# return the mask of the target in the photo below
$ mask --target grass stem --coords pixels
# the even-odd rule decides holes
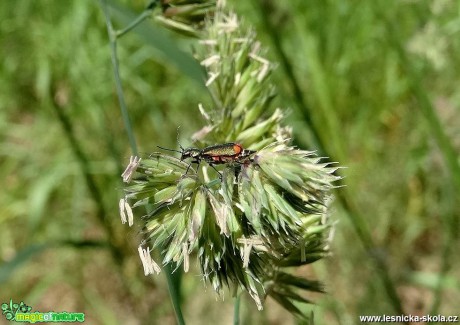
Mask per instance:
[[[135,27],[148,17],[153,7],[151,6],[136,19],[124,29],[117,33],[115,31],[112,24],[107,4],[107,0],[100,0],[100,4],[103,10],[105,16],[107,29],[110,42],[112,63],[114,72],[116,88],[125,127],[129,140],[133,156],[134,155],[138,155],[138,150],[132,126],[129,116],[124,96],[119,70],[117,51],[117,37],[120,37]],[[171,267],[166,267],[164,272],[167,280],[169,293],[171,298],[174,311],[179,325],[185,324],[180,307],[180,286],[177,277],[173,277]]]
[[[143,12],[131,23],[128,26],[121,30],[119,30],[115,32],[115,36],[117,39],[121,37],[130,31],[144,21],[145,19],[150,17],[154,8],[153,7],[147,9]]]
[[[239,294],[237,293],[235,298],[234,299],[234,310],[233,325],[239,325],[240,323],[240,306],[241,294]]]
[[[133,155],[138,155],[137,145],[132,127],[129,116],[123,91],[122,86],[119,70],[118,58],[117,53],[117,37],[111,21],[106,0],[100,0],[100,4],[103,10],[105,16],[107,29],[110,42],[111,53],[111,57],[115,80],[116,88],[117,93],[124,124],[126,130]]]

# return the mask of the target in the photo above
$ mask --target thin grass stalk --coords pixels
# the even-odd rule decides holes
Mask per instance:
[[[52,101],[51,105],[57,115],[65,135],[77,160],[89,190],[96,206],[97,211],[96,214],[97,219],[104,229],[106,230],[108,238],[108,247],[116,266],[120,273],[125,259],[123,253],[123,247],[120,247],[115,241],[114,228],[106,217],[107,213],[106,212],[107,210],[103,202],[102,194],[98,187],[96,182],[90,172],[89,160],[80,146],[75,136],[72,122],[67,116],[62,108],[60,108],[56,102]],[[128,293],[129,291],[129,287],[123,279],[122,283]]]
[[[405,51],[402,46],[402,42],[392,23],[385,19],[385,24],[388,31],[389,38],[393,46],[396,50],[409,81],[410,88],[415,98],[419,105],[418,106],[425,117],[430,131],[437,143],[447,166],[450,172],[452,179],[458,193],[460,193],[460,165],[458,159],[458,154],[447,135],[445,133],[442,125],[426,90],[422,85],[422,78]]]
[[[282,46],[279,34],[268,18],[269,13],[263,3],[265,0],[259,0],[255,2],[264,27],[272,42],[285,74],[294,93],[297,112],[301,115],[305,122],[309,127],[320,152],[326,156],[330,157],[331,161],[337,161],[334,154],[330,153],[326,148],[325,143],[322,139],[319,129],[313,122],[310,116],[312,115],[311,110],[307,103],[297,79],[287,56]],[[372,252],[376,251],[376,246],[372,239],[371,235],[364,218],[355,205],[351,197],[346,191],[339,190],[335,193],[337,198],[349,217],[356,232],[363,246],[368,252]],[[391,278],[388,268],[383,260],[376,254],[371,254],[372,260],[385,287],[387,294],[394,309],[398,314],[404,314],[403,309],[393,281]],[[343,185],[343,180],[338,180],[339,186]]]
[[[136,27],[146,19],[150,17],[154,8],[155,8],[156,4],[156,2],[152,2],[152,4],[138,16],[135,20],[122,30],[119,30],[115,32],[115,37],[116,39],[120,38],[124,35],[129,32]]]
[[[90,172],[89,161],[79,144],[75,136],[72,122],[61,108],[53,101],[51,105],[55,112],[61,125],[65,135],[77,160],[89,190],[94,201],[97,209],[96,217],[101,224],[108,231],[109,238],[113,239],[113,229],[111,225],[105,217],[107,214],[107,210],[103,202],[102,195],[91,173]],[[119,261],[123,258],[119,250],[113,245],[112,241],[110,241],[110,249],[115,260]]]
[[[460,166],[458,162],[457,154],[449,138],[444,132],[442,125],[429,98],[427,92],[422,85],[422,78],[417,70],[412,63],[402,45],[402,40],[395,33],[394,27],[387,17],[381,16],[387,29],[389,39],[396,50],[409,81],[410,88],[415,98],[422,113],[426,118],[429,129],[437,143],[452,177],[452,180],[457,192],[460,193]],[[452,214],[450,215],[444,215],[445,223],[444,231],[445,239],[443,247],[441,266],[438,279],[438,284],[434,291],[434,298],[430,313],[437,313],[441,304],[443,290],[442,281],[450,270],[451,267],[449,261],[451,258],[452,250],[458,235],[451,230],[458,229],[459,218]]]
[[[178,68],[184,74],[193,80],[204,89],[204,77],[202,67],[194,60],[193,56],[186,52],[181,50],[174,41],[167,37],[162,29],[156,28],[151,24],[145,23],[145,19],[139,22],[139,15],[137,15],[127,7],[121,5],[117,0],[106,0],[110,10],[111,10],[111,18],[125,25],[132,25],[131,31],[141,38],[139,39],[147,45],[151,46],[164,55],[167,60]],[[138,21],[137,25],[132,27],[134,21]],[[147,10],[151,7],[148,6],[146,10]],[[151,17],[155,16],[153,13]]]
[[[421,75],[412,62],[403,47],[403,41],[397,32],[393,23],[383,13],[381,9],[379,13],[387,31],[388,38],[393,48],[395,48],[403,69],[406,73],[410,89],[415,98],[422,113],[425,116],[429,130],[437,143],[447,167],[449,169],[452,181],[456,191],[456,196],[460,195],[460,164],[458,160],[458,154],[445,132],[428,94],[427,90],[422,85],[423,80]],[[460,216],[452,214],[443,214],[444,222],[446,226],[444,230],[445,241],[443,249],[441,266],[437,288],[434,291],[434,298],[430,314],[437,314],[441,303],[441,299],[443,291],[442,280],[450,270],[451,266],[449,262],[452,257],[453,250],[451,249],[458,240],[458,233],[453,230],[458,228],[460,221]]]
[[[123,122],[127,133],[132,153],[135,157],[138,153],[137,145],[132,126],[127,108],[120,76],[117,52],[117,37],[120,37],[131,30],[147,18],[153,9],[151,6],[145,11],[134,21],[125,28],[119,32],[116,32],[113,27],[108,9],[107,0],[100,0],[100,4],[104,13],[110,43],[112,64],[115,78],[116,89],[123,118]],[[165,269],[165,276],[168,284],[168,288],[174,311],[178,324],[181,325],[185,324],[180,305],[180,288],[177,279],[173,279],[172,271],[169,267]]]
[[[439,311],[442,301],[444,285],[445,281],[444,280],[451,268],[451,257],[453,253],[454,249],[453,243],[455,234],[453,234],[456,228],[451,227],[449,223],[444,226],[446,234],[452,234],[446,237],[443,243],[443,248],[441,266],[436,285],[434,289],[434,295],[432,304],[430,310],[429,315],[435,315],[439,314]]]
[[[99,0],[100,4],[103,10],[105,17],[108,34],[110,43],[111,53],[111,57],[114,75],[115,79],[116,89],[122,115],[123,121],[127,134],[132,152],[133,156],[138,154],[137,146],[131,122],[129,116],[124,95],[120,76],[119,72],[119,68],[117,52],[117,34],[113,27],[108,9],[107,0]]]
[[[449,170],[454,184],[458,193],[460,193],[460,165],[458,159],[458,152],[456,151],[449,138],[445,133],[442,125],[426,90],[422,85],[422,78],[405,51],[402,46],[402,41],[399,36],[393,25],[388,19],[384,18],[385,24],[388,31],[388,37],[397,51],[399,58],[402,63],[402,67],[405,71],[409,81],[410,88],[415,98],[419,105],[418,106],[425,117],[430,131],[434,137],[437,143]]]
[[[236,296],[234,299],[234,309],[233,324],[235,325],[239,325],[240,323],[240,306],[241,298],[240,300],[241,295],[240,294],[236,294]]]

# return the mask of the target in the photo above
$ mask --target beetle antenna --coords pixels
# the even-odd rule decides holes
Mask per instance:
[[[175,152],[182,153],[182,151],[172,149],[166,148],[159,146],[157,146],[158,148],[169,151]]]
[[[180,126],[178,126],[177,129],[177,142],[181,150],[182,153],[185,149],[181,146],[181,145],[179,141],[179,130]]]

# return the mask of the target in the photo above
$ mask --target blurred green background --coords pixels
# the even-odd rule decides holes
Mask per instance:
[[[345,186],[333,205],[332,216],[337,222],[331,257],[294,272],[324,281],[329,294],[312,296],[315,324],[359,324],[358,315],[398,315],[400,310],[413,315],[435,314],[458,315],[460,296],[459,238],[460,184],[458,154],[460,147],[460,2],[445,0],[395,1],[321,1],[228,1],[248,25],[255,27],[271,61],[279,63],[273,82],[279,87],[276,105],[290,112],[285,123],[293,127],[295,144],[340,162]],[[144,277],[136,248],[141,237],[139,228],[121,225],[117,206],[122,187],[120,175],[130,156],[129,142],[124,129],[115,88],[104,17],[97,1],[16,0],[0,2],[0,56],[0,180],[0,302],[23,301],[35,310],[85,312],[87,324],[175,324],[164,275]],[[178,125],[182,146],[190,145],[190,135],[203,126],[197,106],[211,103],[203,87],[194,77],[189,55],[196,43],[169,33],[150,22],[120,39],[118,49],[124,92],[139,149],[143,154],[156,150],[157,145],[175,148]],[[188,324],[232,324],[233,304],[230,292],[222,300],[201,280],[196,263],[191,262],[192,270],[182,278],[183,313]],[[250,298],[243,297],[241,315],[242,324],[295,324],[297,320],[271,300],[263,312],[258,312]],[[144,0],[124,1],[125,10],[114,12],[114,25],[120,29],[131,13],[141,13],[145,5]]]

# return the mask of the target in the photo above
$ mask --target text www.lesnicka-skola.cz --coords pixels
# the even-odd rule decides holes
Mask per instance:
[[[378,316],[359,316],[359,320],[362,322],[373,322],[377,323],[382,322],[382,323],[387,322],[432,322],[457,323],[460,321],[458,316],[433,315],[425,315],[421,316],[415,315],[397,315],[399,316],[391,315],[382,315]]]

